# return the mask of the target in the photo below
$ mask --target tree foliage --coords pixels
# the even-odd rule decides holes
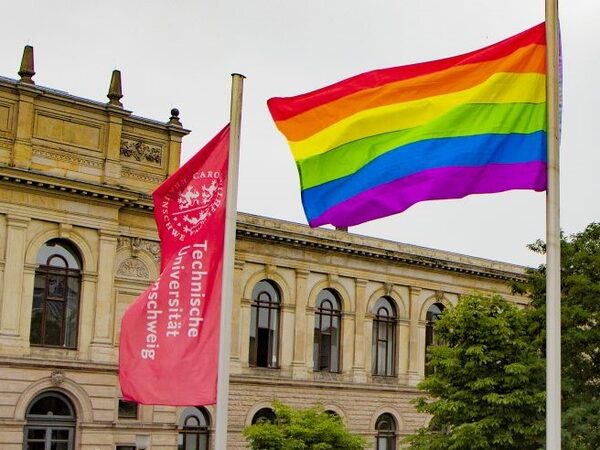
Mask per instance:
[[[561,238],[561,310],[562,396],[563,448],[567,450],[597,449],[600,444],[600,223],[592,223],[582,232]],[[529,272],[527,283],[516,288],[530,295],[532,300],[532,327],[536,327],[531,336],[538,336],[539,345],[543,348],[545,335],[546,273],[544,265]],[[538,241],[529,247],[539,253],[545,253],[546,247],[544,242]]]
[[[499,296],[470,295],[462,298],[456,307],[445,311],[437,322],[435,331],[443,345],[430,347],[428,354],[430,367],[434,369],[434,373],[419,384],[419,388],[429,395],[416,400],[417,410],[432,415],[429,426],[406,439],[412,449],[445,450],[506,449],[539,449],[543,444],[545,395],[544,390],[544,361],[538,347],[530,337],[530,324],[527,312],[508,303]]]
[[[280,402],[274,401],[275,422],[271,423],[266,421],[255,424],[245,428],[243,434],[249,443],[252,450],[362,450],[366,449],[366,443],[362,437],[351,434],[339,417],[325,412],[320,405],[306,409],[295,409]]]

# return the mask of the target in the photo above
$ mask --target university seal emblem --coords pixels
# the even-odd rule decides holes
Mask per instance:
[[[163,200],[162,213],[167,229],[171,232],[172,236],[181,240],[194,235],[199,231],[210,216],[222,206],[224,194],[224,184],[222,174],[217,171],[201,171],[194,174],[191,180],[177,183]]]

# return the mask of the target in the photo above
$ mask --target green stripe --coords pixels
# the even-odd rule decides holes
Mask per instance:
[[[329,151],[297,162],[298,169],[300,174],[302,190],[306,189],[352,174],[379,156],[407,144],[430,139],[485,134],[530,133],[546,129],[546,104],[518,103],[500,104],[467,104],[459,106],[446,114],[422,126],[368,137],[345,144]]]

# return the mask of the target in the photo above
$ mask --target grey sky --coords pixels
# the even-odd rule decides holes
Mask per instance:
[[[180,108],[183,125],[192,131],[183,144],[185,160],[228,121],[230,72],[246,74],[243,116],[238,210],[305,224],[294,163],[284,139],[276,129],[265,106],[268,97],[300,94],[364,71],[450,56],[488,45],[544,21],[544,0],[321,0],[299,1],[266,0],[208,1],[107,0],[7,2],[3,7],[3,25],[0,31],[0,75],[16,78],[24,44],[35,46],[36,83],[102,102],[105,98],[112,69],[122,70],[125,108],[137,115],[167,121],[171,107]],[[545,194],[523,191],[417,204],[404,213],[351,228],[350,232],[522,264],[536,265],[544,260],[528,251],[524,246],[545,234]],[[600,156],[594,126],[600,94],[596,81],[600,73],[600,32],[597,26],[600,10],[598,0],[568,0],[561,3],[564,62],[564,104],[561,164],[562,228],[569,233],[580,231],[590,222],[600,220],[599,179]]]

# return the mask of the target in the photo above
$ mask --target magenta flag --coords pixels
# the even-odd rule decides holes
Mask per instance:
[[[145,404],[183,406],[216,404],[220,313],[224,239],[226,214],[226,195],[229,140],[229,124],[201,150],[153,192],[155,218],[161,243],[161,273],[158,279],[129,306],[122,319],[119,349],[119,377],[123,398]]]

